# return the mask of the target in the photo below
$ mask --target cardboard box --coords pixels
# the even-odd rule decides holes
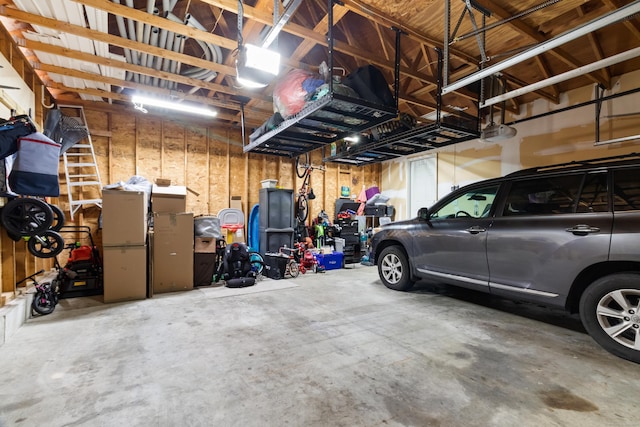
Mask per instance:
[[[103,189],[102,194],[102,201],[103,205],[102,214],[102,240],[103,246],[139,246],[146,245],[147,235],[147,227],[148,195],[143,191],[132,191]]]
[[[154,213],[154,222],[152,256],[152,294],[158,293],[188,290],[193,289],[194,238],[193,213],[179,213],[175,214],[163,213]]]
[[[197,253],[216,253],[217,239],[213,237],[195,237],[194,252]]]
[[[230,208],[233,209],[237,209],[241,211],[243,210],[243,207],[242,200],[241,196],[231,196],[230,199]]]
[[[132,300],[146,299],[147,294],[147,246],[112,246],[103,248],[103,297],[105,303]]]
[[[186,192],[187,194],[186,186],[159,186],[154,184],[152,188],[151,204],[153,213],[182,213],[186,211]]]

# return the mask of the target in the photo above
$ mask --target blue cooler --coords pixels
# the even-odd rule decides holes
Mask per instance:
[[[326,270],[330,270],[339,269],[343,267],[344,261],[344,256],[342,252],[334,252],[330,254],[316,254],[316,258],[319,265],[323,266]]]

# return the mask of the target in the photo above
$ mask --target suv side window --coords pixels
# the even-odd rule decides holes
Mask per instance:
[[[455,218],[484,218],[488,217],[493,203],[499,187],[499,184],[491,186],[478,188],[467,192],[451,200],[430,215],[430,219],[435,221],[439,220]]]
[[[576,210],[577,213],[606,212],[609,212],[607,177],[607,173],[599,172],[587,174],[580,196]]]
[[[551,176],[524,180],[514,181],[507,196],[503,216],[524,215],[541,215],[570,213],[574,212],[578,201],[578,197],[585,173],[571,175]]]
[[[614,211],[621,211],[640,210],[640,168],[633,168],[629,169],[614,170],[613,183],[613,191]]]

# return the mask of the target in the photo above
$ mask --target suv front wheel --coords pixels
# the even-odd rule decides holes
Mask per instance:
[[[399,291],[407,291],[413,286],[414,282],[411,278],[409,264],[407,257],[401,248],[397,246],[388,246],[382,250],[378,258],[378,270],[379,276],[385,286],[391,289]]]
[[[617,356],[640,364],[640,274],[634,273],[619,273],[602,277],[591,284],[582,295],[580,301],[580,314],[583,325],[594,340],[605,349]]]

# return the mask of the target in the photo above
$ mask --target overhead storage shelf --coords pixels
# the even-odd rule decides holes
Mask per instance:
[[[371,103],[359,98],[354,98],[335,93],[329,93],[322,98],[308,104],[297,114],[285,120],[272,130],[268,131],[243,147],[243,151],[282,156],[294,157],[342,139],[348,136],[359,133],[391,120],[397,116],[397,110],[393,107],[387,107]]]
[[[332,151],[328,157],[325,149],[322,161],[360,165],[370,164],[418,153],[473,139],[480,138],[477,119],[468,119],[462,120],[458,117],[455,121],[445,117],[443,121],[427,123],[384,137],[377,141],[368,141],[356,144],[348,144],[343,142],[335,147],[335,155]]]
[[[334,90],[333,80],[330,78],[328,83],[329,89],[328,93],[320,99],[307,103],[299,113],[287,118],[272,129],[267,129],[265,133],[248,142],[243,144],[243,151],[282,156],[293,157],[321,148],[355,134],[359,134],[396,118],[398,114],[398,92],[400,30],[394,29],[396,33],[396,57],[394,105],[380,105],[364,99],[345,95]],[[336,0],[327,0],[328,8],[328,59],[329,75],[333,77],[333,5]]]
[[[443,59],[442,52],[438,49],[438,54],[437,121],[410,125],[401,124],[392,131],[384,132],[380,126],[388,122],[398,125],[398,98],[401,30],[393,28],[396,32],[396,46],[394,94],[395,105],[379,105],[360,98],[346,96],[335,92],[330,81],[328,94],[318,100],[307,103],[301,111],[269,129],[268,121],[262,126],[266,131],[243,145],[243,151],[263,154],[292,157],[322,148],[323,161],[360,165],[371,164],[446,146],[480,137],[478,117],[454,112],[442,112],[441,80]],[[333,19],[332,7],[334,0],[328,0],[328,15],[329,69],[333,71],[333,37],[332,33]],[[362,141],[358,143],[347,142],[344,138],[358,136]]]

